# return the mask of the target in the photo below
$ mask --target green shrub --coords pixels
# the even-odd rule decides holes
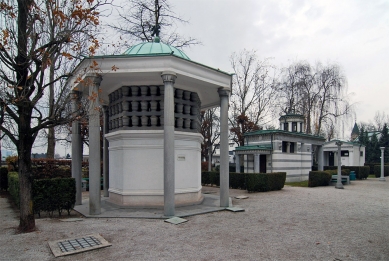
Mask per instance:
[[[229,167],[229,172],[231,173],[235,173],[236,171],[236,165],[234,164],[230,164]]]
[[[348,169],[341,169],[341,175],[344,176],[349,176],[350,174],[350,170]],[[337,169],[335,170],[325,170],[325,172],[330,173],[332,175],[337,175],[338,173],[337,174]]]
[[[238,173],[230,172],[229,175],[229,182],[230,188],[235,189],[246,189],[246,176],[247,174],[242,173]]]
[[[51,215],[54,211],[58,211],[60,216],[63,210],[67,210],[68,214],[70,214],[70,210],[74,207],[76,194],[75,179],[73,178],[55,178],[53,179],[41,179],[33,181],[33,204],[34,212],[40,216],[41,211],[49,212]],[[19,195],[19,186],[18,173],[14,172],[8,173],[9,192],[13,201],[18,207],[20,202]]]
[[[205,171],[201,173],[201,183],[204,185],[211,185],[210,180],[210,172],[206,171]]]
[[[7,168],[8,166],[8,171],[18,171],[18,156],[14,155],[13,156],[9,156],[6,158]]]
[[[356,175],[356,178],[362,180],[360,179],[365,179],[369,176],[370,168],[368,166],[342,166],[342,170],[344,167],[350,170],[350,171],[354,171]]]
[[[9,172],[8,175],[8,189],[11,197],[14,202],[18,207],[19,205],[19,186],[18,173],[16,172]]]
[[[356,177],[358,179],[365,179],[369,176],[370,172],[370,167],[368,166],[341,166],[342,171],[343,170],[346,169],[350,171],[355,171]],[[325,165],[324,170],[337,170],[337,166],[326,166]],[[343,173],[342,175],[344,175]],[[347,175],[349,175],[348,173]]]
[[[220,172],[210,172],[210,184],[213,184],[217,186],[220,186]]]
[[[284,186],[286,178],[286,172],[277,172],[279,173],[274,173],[264,174],[267,175],[271,174],[268,177],[269,185],[268,185],[270,189],[269,189],[270,191],[277,190],[281,190]]]
[[[374,170],[375,166],[374,168],[375,165],[380,165],[379,161],[378,163],[365,163],[364,165],[369,167],[370,171],[369,173],[370,175],[374,174]]]
[[[375,165],[374,168],[374,174],[376,178],[381,177],[381,165]],[[389,165],[384,165],[384,176],[389,176]]]
[[[279,172],[277,173],[260,173],[246,174],[246,184],[247,188],[246,188],[248,192],[264,192],[268,191],[281,190],[284,186],[286,178],[286,172]]]
[[[331,180],[333,174],[330,173],[334,171],[332,170],[328,170],[326,171],[311,171],[309,172],[308,187],[327,186],[328,186]]]
[[[212,186],[214,185],[219,186],[220,184],[220,173],[218,172],[202,172],[202,179],[201,183],[206,185],[210,185]]]
[[[0,190],[4,190],[7,191],[8,189],[8,169],[5,167],[1,167],[0,170]]]
[[[33,192],[34,212],[40,216],[40,212],[43,211],[48,212],[52,214],[54,211],[58,211],[58,214],[61,215],[63,210],[67,210],[68,214],[70,214],[70,210],[74,207],[76,191],[75,182],[75,178],[57,178],[53,179],[45,179],[35,180],[33,186]]]
[[[286,175],[285,171],[278,173],[254,173],[250,174],[244,173],[229,173],[229,180],[230,188],[237,189],[246,189],[250,192],[279,190],[283,188],[285,183]],[[213,185],[220,186],[220,173],[216,172],[202,172],[202,185]]]

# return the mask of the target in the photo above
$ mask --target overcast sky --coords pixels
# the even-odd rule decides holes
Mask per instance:
[[[306,60],[313,65],[318,61],[325,63],[336,63],[341,66],[348,82],[348,92],[353,94],[352,101],[355,105],[357,123],[372,121],[374,116],[377,111],[389,113],[389,0],[328,0],[322,1],[304,0],[170,0],[174,11],[183,18],[189,20],[189,24],[178,24],[178,32],[200,40],[203,44],[185,50],[186,54],[194,61],[232,73],[229,59],[233,52],[239,52],[245,48],[249,50],[256,50],[261,59],[271,57],[274,64],[278,66],[285,66],[296,60]],[[350,135],[352,126],[348,126],[344,131],[346,139]],[[59,145],[58,152],[61,156],[65,154],[64,147]],[[46,152],[42,147],[33,150],[37,152]],[[70,147],[65,152],[70,153]]]
[[[233,52],[239,52],[245,48],[251,50],[256,50],[261,59],[271,57],[274,64],[281,66],[297,60],[306,60],[313,65],[318,61],[325,63],[336,63],[341,66],[348,82],[348,92],[354,94],[351,102],[356,103],[356,122],[373,120],[374,114],[378,111],[389,113],[389,0],[382,1],[378,0],[328,0],[322,1],[299,0],[171,0],[175,13],[190,21],[188,25],[179,25],[179,29],[184,35],[196,38],[202,42],[202,46],[194,46],[184,52],[193,60],[232,73],[229,59]]]

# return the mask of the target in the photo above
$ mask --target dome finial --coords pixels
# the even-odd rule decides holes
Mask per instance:
[[[156,25],[151,27],[150,31],[152,31],[152,32],[151,36],[155,36],[154,40],[152,41],[158,43],[160,42],[159,34],[160,32],[160,26],[158,22]]]

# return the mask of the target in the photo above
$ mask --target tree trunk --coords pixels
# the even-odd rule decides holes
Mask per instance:
[[[20,200],[20,219],[19,228],[21,232],[29,232],[35,230],[35,219],[33,209],[32,183],[31,162],[31,154],[32,148],[34,141],[33,135],[31,135],[29,125],[30,127],[30,122],[27,116],[21,119],[21,123],[26,123],[19,125],[19,129],[20,137],[18,149],[18,161],[19,167],[18,174],[19,178]]]
[[[48,129],[48,133],[47,142],[48,140],[47,147],[47,158],[52,159],[54,159],[55,153],[55,148],[56,142],[55,137],[54,128],[50,128]],[[66,158],[66,155],[65,156]]]
[[[17,90],[18,95],[21,99],[17,104],[19,118],[18,127],[18,133],[19,137],[17,143],[19,170],[18,174],[19,178],[20,198],[20,219],[19,228],[21,232],[28,232],[35,229],[35,219],[33,211],[32,190],[31,161],[31,153],[33,144],[36,136],[31,129],[32,105],[28,98],[24,97],[23,88],[27,88],[29,87],[28,78],[29,73],[28,69],[29,63],[26,55],[28,50],[27,45],[28,31],[27,27],[28,19],[28,14],[33,1],[29,0],[18,0],[18,41],[17,45],[18,53],[16,60],[17,68],[16,66],[17,82],[22,88]]]
[[[49,80],[51,83],[49,87],[49,117],[52,118],[54,117],[54,97],[55,93],[54,92],[55,66],[57,58],[53,56],[51,57],[52,63],[50,66],[50,71]],[[47,149],[47,158],[54,159],[55,153],[55,147],[56,143],[55,136],[55,132],[54,127],[48,129],[48,133],[47,142],[48,140]],[[52,41],[54,38],[54,33],[52,33]]]

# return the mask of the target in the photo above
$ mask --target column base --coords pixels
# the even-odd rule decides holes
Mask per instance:
[[[385,177],[380,177],[379,181],[386,181]]]
[[[342,183],[338,184],[340,183],[336,183],[335,188],[340,189],[344,189],[344,188]]]

